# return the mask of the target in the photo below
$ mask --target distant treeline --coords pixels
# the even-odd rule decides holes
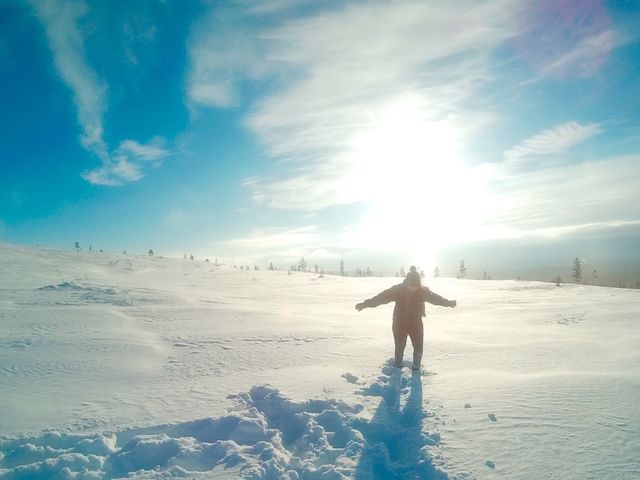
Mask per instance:
[[[502,275],[497,275],[493,279],[498,280],[522,280],[551,282],[558,286],[567,283],[624,288],[640,289],[640,269],[634,273],[607,272],[601,275],[596,268],[585,269],[584,262],[579,257],[575,257],[570,268],[569,281],[565,282],[560,274],[554,275],[550,278],[543,278],[539,275],[518,275],[514,276]],[[285,270],[290,274],[294,272],[314,273],[322,275],[326,274],[353,277],[387,277],[392,276],[402,278],[406,275],[405,267],[401,267],[393,272],[387,269],[374,270],[369,266],[357,266],[350,269],[345,267],[345,262],[341,259],[334,269],[327,269],[315,263],[310,264],[302,256],[299,261],[286,267],[276,266],[271,261],[265,268],[269,271],[278,271]],[[464,259],[461,259],[455,270],[455,278],[460,279],[469,279],[467,266]],[[261,270],[260,265],[233,264],[233,268],[247,271],[252,270],[257,271]],[[481,274],[474,275],[476,280],[492,280],[492,276],[487,269],[483,269]],[[446,277],[453,277],[454,275],[443,275],[437,266],[431,273],[431,278]],[[183,260],[196,260],[193,254],[183,253]],[[84,251],[79,242],[75,242],[73,249],[77,251]],[[204,261],[219,266],[218,257],[212,262],[205,256]],[[144,255],[155,256],[155,251],[151,247]],[[418,270],[422,279],[428,275],[418,266]],[[90,243],[87,251],[96,251]],[[123,249],[122,254],[127,256],[127,251]],[[100,248],[98,252],[104,252]]]

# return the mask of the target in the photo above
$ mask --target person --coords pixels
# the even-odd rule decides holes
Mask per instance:
[[[423,353],[423,324],[422,319],[425,315],[425,302],[441,306],[455,308],[457,304],[456,300],[449,300],[433,292],[425,286],[421,285],[420,275],[416,272],[416,266],[411,266],[409,272],[402,283],[394,286],[363,302],[356,304],[355,308],[359,311],[365,308],[372,308],[395,301],[392,328],[395,346],[395,366],[399,368],[403,366],[403,357],[408,335],[413,347],[413,359],[412,370],[419,372]]]

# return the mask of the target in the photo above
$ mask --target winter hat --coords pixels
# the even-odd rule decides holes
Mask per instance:
[[[415,266],[411,266],[409,272],[406,276],[404,283],[411,286],[418,286],[421,284],[420,277]]]

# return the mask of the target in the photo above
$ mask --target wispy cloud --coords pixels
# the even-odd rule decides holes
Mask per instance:
[[[308,226],[288,229],[283,228],[255,229],[246,236],[242,238],[231,240],[227,243],[232,246],[241,249],[245,249],[249,251],[262,251],[270,249],[305,245],[315,241],[319,238],[319,233],[318,226]]]
[[[142,144],[134,140],[126,140],[121,142],[116,152],[119,155],[132,156],[141,161],[157,161],[166,156],[170,153],[165,147],[165,141],[160,137],[156,137],[146,144]]]
[[[515,172],[508,168],[516,162],[563,154],[604,131],[603,124],[572,121],[543,130],[503,153],[506,162],[494,165],[497,173],[477,182],[468,166],[462,170],[459,152],[467,139],[482,132],[498,118],[498,109],[481,90],[491,82],[498,50],[525,28],[514,19],[521,11],[521,3],[507,0],[494,2],[450,2],[446,4],[418,1],[348,4],[289,16],[281,23],[251,21],[251,9],[235,14],[231,32],[216,27],[229,11],[217,10],[193,32],[190,51],[192,66],[188,96],[194,107],[227,107],[250,101],[245,124],[280,168],[273,174],[248,178],[245,183],[257,204],[273,208],[315,211],[331,206],[359,201],[378,202],[372,210],[385,212],[385,199],[389,218],[408,223],[394,208],[406,190],[432,204],[452,191],[464,190],[460,201],[450,199],[441,218],[432,219],[448,240],[453,230],[462,240],[507,236],[572,225],[608,225],[612,218],[627,222],[640,218],[640,212],[627,201],[638,187],[632,158],[618,158],[566,165],[537,165],[535,170]],[[593,66],[597,56],[611,48],[608,23],[580,30],[580,35],[546,57],[541,68],[556,69]],[[245,81],[260,85],[261,96],[242,99]],[[325,238],[305,239],[291,248],[313,245],[324,246]],[[257,235],[257,240],[237,243],[256,246],[270,239]],[[226,38],[234,39],[239,34],[243,41],[225,42]],[[389,225],[374,216],[371,223]],[[195,86],[213,95],[198,94]],[[434,235],[421,227],[419,234]],[[362,243],[358,228],[354,235]]]
[[[83,146],[95,154],[103,161],[108,160],[108,154],[104,139],[103,117],[107,106],[106,96],[107,92],[107,87],[97,76],[83,58],[84,46],[84,39],[77,25],[78,21],[86,14],[87,8],[83,2],[77,1],[53,0],[28,0],[45,29],[56,68],[65,83],[71,88],[77,111],[78,119],[82,128],[81,142]]]
[[[534,235],[546,237],[558,237],[576,235],[595,235],[613,230],[626,228],[640,226],[640,220],[616,220],[612,221],[607,221],[577,224],[571,224],[560,226],[536,229],[526,232],[526,236],[530,236]]]
[[[241,2],[250,13],[255,14],[263,15],[267,14],[272,14],[288,10],[294,7],[304,4],[306,0],[241,0]]]
[[[490,78],[489,67],[491,51],[514,32],[509,27],[510,0],[495,2],[462,2],[435,4],[419,1],[344,5],[273,25],[243,29],[240,25],[232,31],[217,28],[219,23],[202,24],[194,33],[190,51],[192,66],[188,92],[190,100],[196,104],[222,107],[236,104],[240,97],[240,81],[262,81],[266,86],[263,96],[254,100],[246,124],[276,161],[285,162],[277,176],[253,178],[246,183],[257,200],[274,207],[316,209],[354,200],[351,187],[356,179],[344,181],[359,160],[353,154],[355,139],[376,125],[376,116],[400,99],[415,98],[416,115],[423,124],[447,123],[462,131],[474,131],[492,120],[492,113],[470,107],[473,95]],[[216,11],[210,18],[221,18],[229,13]]]
[[[504,159],[511,161],[517,161],[532,157],[539,156],[562,153],[598,134],[602,133],[603,129],[601,125],[596,123],[592,123],[584,125],[574,121],[571,121],[543,131],[525,140],[520,144],[504,152]]]
[[[609,58],[613,49],[629,41],[629,37],[616,30],[605,2],[601,0],[568,0],[561,2],[543,0],[538,2],[522,2],[519,17],[522,30],[513,43],[520,57],[532,66],[536,72],[536,77],[525,83],[538,81],[546,77],[564,79],[574,77],[591,77],[599,71]]]
[[[320,246],[326,243],[326,238],[317,225],[309,225],[301,227],[259,228],[253,230],[243,237],[226,241],[222,247],[231,255],[243,261],[252,261],[262,259],[268,259],[289,262],[297,261],[302,256],[316,254],[322,250]]]
[[[170,154],[169,150],[165,148],[165,142],[163,138],[157,136],[145,145],[134,140],[126,140],[120,143],[111,156],[104,160],[102,166],[93,170],[84,173],[82,177],[94,185],[117,186],[141,179],[144,175],[144,170],[150,166],[158,166],[161,160]]]
[[[636,155],[617,156],[585,162],[561,165],[550,165],[528,171],[514,172],[510,171],[496,176],[488,186],[500,200],[488,221],[487,225],[506,226],[507,230],[500,231],[498,236],[520,236],[545,232],[569,233],[576,226],[598,224],[604,228],[614,222],[636,221],[640,219],[640,204],[628,200],[636,197],[640,187],[640,177],[638,168],[640,156]]]
[[[56,68],[62,79],[71,89],[82,133],[80,137],[81,144],[101,161],[101,166],[83,174],[83,178],[93,184],[115,186],[138,180],[144,176],[143,170],[149,162],[154,164],[169,153],[160,137],[153,139],[147,144],[142,144],[134,140],[125,140],[112,152],[104,139],[104,118],[108,102],[108,88],[106,83],[100,79],[85,59],[85,38],[77,25],[89,9],[84,2],[72,0],[28,0],[45,29]]]
[[[239,82],[258,75],[264,61],[260,56],[261,46],[250,26],[246,24],[240,12],[221,6],[207,15],[194,26],[188,45],[190,66],[187,77],[187,98],[191,104],[226,108],[236,106],[240,100]]]
[[[590,76],[596,73],[605,61],[614,46],[614,31],[607,30],[583,39],[572,49],[555,59],[541,70],[542,75],[564,76],[570,72],[572,75],[585,77]]]

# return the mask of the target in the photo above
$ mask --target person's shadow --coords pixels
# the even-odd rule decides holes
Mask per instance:
[[[427,416],[423,409],[423,386],[420,372],[413,372],[410,378],[403,376],[400,370],[392,367],[384,367],[380,379],[382,383],[376,383],[377,387],[370,387],[363,392],[366,395],[382,395],[382,400],[372,419],[360,427],[366,441],[354,476],[356,480],[374,479],[448,479],[447,475],[434,467],[427,446],[437,443],[438,439],[423,433],[422,421]],[[408,388],[409,393],[403,406],[402,399]],[[382,384],[388,379],[387,385]]]

